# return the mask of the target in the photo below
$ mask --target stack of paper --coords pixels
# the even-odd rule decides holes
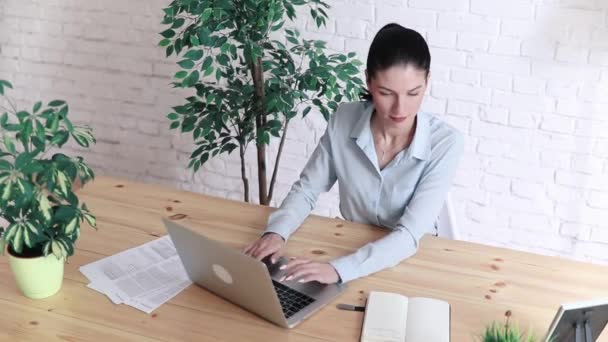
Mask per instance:
[[[113,303],[118,304],[124,303],[147,313],[148,314],[192,284],[183,266],[170,237],[167,235],[160,238],[139,246],[80,267],[80,271],[90,280],[88,287],[108,296]]]

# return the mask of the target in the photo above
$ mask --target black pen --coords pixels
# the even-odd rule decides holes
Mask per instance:
[[[363,306],[359,306],[348,304],[340,303],[336,305],[337,308],[342,310],[355,311],[363,312],[365,311],[365,307]]]

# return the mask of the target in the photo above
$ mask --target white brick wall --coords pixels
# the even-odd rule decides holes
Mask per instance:
[[[342,52],[355,51],[364,62],[369,44],[377,30],[390,20],[418,29],[428,40],[433,55],[432,84],[422,109],[435,113],[461,130],[466,137],[465,152],[452,189],[460,231],[468,240],[597,262],[608,262],[608,2],[603,0],[408,0],[334,0],[327,28],[317,29],[303,12],[295,24],[307,38],[326,39],[330,48]],[[92,125],[99,142],[90,152],[72,146],[75,152],[82,153],[98,173],[131,178],[234,199],[242,198],[238,154],[212,160],[196,176],[185,170],[192,147],[191,138],[170,132],[165,116],[171,106],[180,103],[185,94],[173,90],[168,84],[176,68],[157,45],[162,8],[168,1],[154,0],[113,1],[2,0],[0,4],[0,78],[10,79],[19,90],[14,94],[22,105],[30,106],[35,99],[65,98],[70,104],[74,120]],[[275,206],[283,199],[324,131],[325,121],[313,112],[304,120],[296,120],[291,124],[275,194]],[[315,213],[339,217],[336,188],[321,196]],[[254,148],[248,151],[252,199],[257,197]],[[269,150],[271,160],[278,146],[275,141]]]

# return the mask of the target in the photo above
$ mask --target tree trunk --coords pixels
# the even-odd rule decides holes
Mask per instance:
[[[257,100],[256,117],[256,135],[261,132],[262,128],[266,123],[265,92],[264,91],[264,77],[261,57],[258,57],[256,61],[252,63],[251,71],[255,87]],[[263,205],[269,205],[267,187],[266,164],[266,145],[256,140],[258,174],[259,196],[259,203]]]
[[[243,145],[239,144],[240,151],[241,169],[241,174],[244,190],[244,200],[245,202],[249,202],[249,183],[248,179],[246,175],[245,162],[245,150]]]
[[[272,200],[273,196],[274,188],[278,171],[278,169],[283,148],[285,140],[289,122],[289,119],[286,119],[284,127],[283,132],[275,160],[274,168],[270,184],[268,195],[268,199],[269,205]]]
[[[258,173],[259,195],[259,203],[263,205],[268,205],[267,187],[266,170],[266,144],[256,144],[257,152],[257,159]]]

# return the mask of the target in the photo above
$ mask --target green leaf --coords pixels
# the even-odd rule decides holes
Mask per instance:
[[[199,79],[199,72],[195,70],[184,80],[184,83],[185,85],[190,87],[197,83]]]
[[[230,60],[228,56],[224,54],[221,54],[216,56],[216,59],[220,65],[227,66],[228,66]]]
[[[6,135],[5,134],[3,141],[4,139],[4,144],[8,152],[14,155],[15,153],[16,155],[16,150],[15,145],[12,138],[10,136]]]
[[[299,44],[298,40],[290,36],[287,36],[286,39],[291,43],[295,45],[298,45]]]
[[[2,200],[6,201],[10,198],[12,191],[12,183],[7,183],[9,184],[6,184],[3,190],[1,198]]]
[[[32,242],[29,231],[27,229],[23,229],[22,235],[23,233],[23,239],[25,243],[26,246],[31,248],[32,246]]]
[[[171,29],[168,29],[160,33],[164,38],[171,38],[175,36],[175,31]]]
[[[205,163],[209,158],[209,154],[210,153],[206,152],[202,154],[199,160],[199,161],[201,165]]]
[[[91,227],[96,228],[96,217],[90,214],[84,214],[84,217],[87,222]]]
[[[201,70],[205,70],[211,66],[213,62],[213,58],[211,56],[207,56],[204,60],[201,67]]]
[[[28,231],[30,231],[32,234],[37,235],[40,233],[38,229],[31,223],[30,222],[26,222],[25,225]]]
[[[182,132],[189,132],[193,130],[194,128],[194,126],[198,118],[197,116],[187,116],[182,122]]]
[[[68,205],[63,205],[59,207],[54,214],[53,220],[56,221],[65,222],[75,215],[75,209],[72,207]]]
[[[180,122],[179,121],[175,121],[171,123],[170,128],[170,129],[174,129],[179,127],[180,126]]]
[[[207,145],[203,145],[199,147],[190,155],[191,160],[192,159],[194,159],[200,156],[200,154],[204,152],[207,148]]]
[[[53,107],[58,107],[62,106],[66,104],[66,102],[62,100],[54,100],[50,102],[49,102],[48,106]]]
[[[168,17],[172,17],[174,16],[174,12],[173,7],[166,7],[168,8],[164,8],[163,11],[166,15]]]
[[[196,61],[202,58],[203,56],[203,51],[201,50],[193,50],[195,49],[188,51],[184,56],[184,58],[190,59],[194,61]]]
[[[179,18],[174,21],[172,26],[171,27],[172,29],[176,29],[180,27],[185,23],[185,19],[183,18]]]
[[[62,246],[67,256],[71,256],[73,253],[73,249],[71,241],[63,237],[61,237],[56,240],[62,245]]]
[[[6,241],[10,241],[14,236],[19,225],[17,223],[13,223],[7,228],[2,237],[2,239]]]
[[[177,113],[171,113],[167,115],[167,118],[172,121],[177,120],[179,117]]]
[[[162,39],[158,44],[159,46],[164,47],[169,45],[170,43],[171,45],[171,40],[166,38]]]
[[[28,153],[22,153],[18,155],[15,161],[15,168],[20,169],[24,167],[32,161],[32,158],[30,154]]]
[[[48,255],[50,251],[51,241],[49,241],[44,245],[43,250],[43,255],[46,256]]]
[[[266,132],[263,132],[262,138],[262,142],[267,145],[270,143],[270,136],[269,132],[265,131]]]
[[[193,68],[195,64],[192,60],[188,59],[186,59],[179,61],[177,64],[184,69],[189,69]]]
[[[51,250],[53,254],[58,258],[56,259],[61,259],[63,256],[67,254],[63,247],[58,241],[54,240],[51,243]]]
[[[222,148],[224,149],[229,153],[233,153],[231,152],[239,146],[233,143],[228,143]]]
[[[40,193],[38,197],[39,206],[40,210],[43,215],[44,218],[47,222],[51,220],[51,206],[46,195],[44,193]]]
[[[19,225],[18,225],[14,234],[11,245],[15,251],[15,252],[20,253],[22,252],[23,246],[23,226]]]
[[[284,25],[285,21],[281,21],[280,23],[273,26],[271,28],[272,31],[276,31],[278,30]]]
[[[302,114],[304,118],[311,110],[311,107],[309,106],[305,108]]]
[[[210,39],[209,37],[211,33],[208,28],[204,27],[201,27],[201,28],[197,30],[197,36],[201,44],[206,45],[207,45],[210,43]]]
[[[41,122],[37,120],[35,120],[35,123],[36,137],[32,137],[32,141],[33,140],[36,138],[38,138],[40,142],[42,142],[46,140],[45,133],[45,129]]]
[[[69,138],[69,133],[66,131],[63,130],[58,132],[53,137],[50,142],[50,144],[59,146],[60,147],[64,145],[67,141]]]
[[[4,95],[4,87],[11,88],[11,89],[13,88],[12,84],[7,81],[3,80],[0,80],[0,95]]]
[[[171,46],[167,46],[166,51],[166,55],[167,57],[171,56],[171,55],[174,51],[174,46],[170,45]]]
[[[224,54],[228,52],[230,48],[230,44],[228,43],[226,43],[222,45],[220,50],[221,54]]]
[[[197,35],[192,34],[191,36],[190,34],[190,41],[193,47],[194,46],[200,46],[200,42],[197,36]]]
[[[61,194],[66,195],[68,194],[68,187],[70,184],[68,179],[64,173],[64,172],[57,170],[56,173],[56,181],[59,186],[59,188],[61,192]]]
[[[198,171],[201,165],[201,164],[200,160],[195,160],[193,164],[193,168],[195,173]]]
[[[174,78],[178,79],[185,78],[188,74],[188,72],[183,70],[182,71],[178,71],[174,76]]]
[[[59,122],[60,118],[56,116],[55,116],[51,119],[50,124],[47,120],[47,124],[49,124],[49,127],[48,127],[51,133],[56,133],[59,126]]]
[[[92,136],[87,132],[81,128],[80,128],[73,130],[72,136],[80,146],[85,147],[89,147],[90,143],[94,141],[92,141]]]
[[[78,223],[78,221],[77,217],[75,217],[66,225],[64,230],[65,234],[71,234],[74,230],[76,227]]]
[[[69,108],[67,104],[65,104],[65,105],[61,107],[61,109],[57,112],[57,116],[60,118],[66,118],[68,113]]]
[[[174,47],[177,56],[178,55],[179,55],[184,45],[184,43],[181,38],[177,38],[176,40],[175,38],[174,45],[170,47]]]
[[[211,74],[211,72],[212,74],[214,70],[213,66],[209,66],[206,70],[205,68],[204,76],[207,76]]]
[[[40,109],[42,105],[42,102],[38,101],[39,102],[36,102],[33,108],[33,113],[37,113]]]
[[[8,161],[4,159],[0,159],[0,170],[7,171],[12,169],[12,164]]]
[[[213,13],[213,9],[211,8],[206,8],[203,12],[201,16],[201,18],[202,22],[206,22],[211,16]]]

